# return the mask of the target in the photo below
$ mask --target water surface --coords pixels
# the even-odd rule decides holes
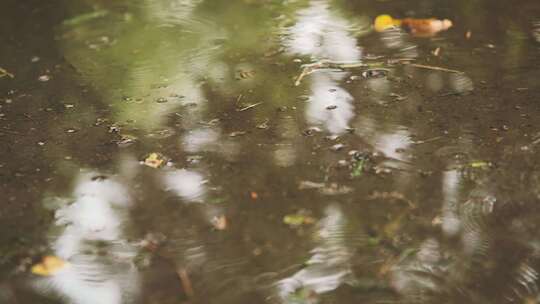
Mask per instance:
[[[243,0],[29,1],[4,1],[0,6],[0,67],[14,75],[0,78],[0,178],[2,231],[0,235],[0,298],[3,303],[108,303],[537,303],[540,299],[537,283],[540,258],[539,226],[540,168],[538,164],[540,73],[540,4],[535,1],[266,1]],[[433,37],[417,37],[398,29],[379,33],[372,30],[373,18],[384,13],[404,17],[452,19],[454,27]],[[325,60],[360,63],[384,69],[381,75],[366,73],[368,67],[317,70],[296,83],[304,65]],[[49,276],[39,276],[30,270],[46,255],[65,260],[66,266]],[[404,62],[456,70],[452,72],[415,67]],[[146,159],[157,155],[160,168],[153,168]]]

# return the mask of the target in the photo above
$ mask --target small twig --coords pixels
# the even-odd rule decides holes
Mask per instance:
[[[8,78],[13,78],[15,77],[14,74],[11,73],[4,69],[0,67],[0,78],[2,78],[6,76],[10,77]]]
[[[442,67],[433,66],[418,64],[413,63],[409,63],[405,65],[408,65],[414,67],[433,70],[446,72],[459,74],[463,74],[464,72],[456,70],[444,68]]]
[[[302,71],[295,81],[294,85],[296,86],[300,85],[301,82],[304,77],[318,70],[323,69],[349,69],[353,68],[366,67],[371,65],[361,62],[344,62],[324,60],[310,64],[302,65]]]
[[[243,96],[241,93],[240,96],[239,94],[236,100],[236,101],[237,106],[241,100]]]
[[[444,137],[442,136],[437,136],[435,137],[423,140],[419,140],[413,143],[416,144],[422,144],[427,143],[438,140]]]
[[[257,102],[259,103],[252,104],[247,106],[243,108],[242,108],[235,110],[238,112],[242,112],[255,107],[263,103],[261,102]]]
[[[188,298],[193,298],[194,296],[194,291],[192,286],[191,281],[187,272],[184,268],[181,268],[176,271],[181,281],[182,287]]]

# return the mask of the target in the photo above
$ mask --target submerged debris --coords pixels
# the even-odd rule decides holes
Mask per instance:
[[[362,174],[370,169],[371,165],[370,163],[372,159],[371,154],[367,152],[361,152],[355,151],[352,153],[351,168],[351,177],[355,178],[356,177],[360,177]]]
[[[45,74],[46,75],[42,75],[38,77],[38,80],[41,82],[46,82],[50,80],[51,78],[50,76]]]
[[[354,190],[353,188],[335,183],[325,184],[327,183],[320,183],[309,181],[301,181],[298,187],[299,190],[317,189],[320,194],[327,195],[341,195],[350,193]]]
[[[378,68],[376,69],[369,69],[365,71],[361,74],[363,78],[382,78],[387,76],[389,72],[389,70],[388,69]]]
[[[255,107],[263,103],[261,102],[257,102],[259,103],[256,103],[249,105],[246,106],[241,108],[237,108],[236,111],[238,112],[242,112]]]
[[[269,119],[265,119],[265,120],[256,126],[256,128],[260,129],[265,130],[269,128],[268,121],[269,123]]]

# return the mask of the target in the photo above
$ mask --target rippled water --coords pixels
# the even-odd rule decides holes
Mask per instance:
[[[0,7],[0,138],[4,144],[0,146],[0,218],[4,226],[0,235],[0,303],[70,303],[75,304],[174,303],[538,303],[540,168],[538,164],[540,73],[540,4],[535,1],[333,1],[329,0],[269,1],[242,0],[30,1],[5,1]],[[372,31],[373,18],[386,13],[397,17],[450,18],[455,26],[433,37],[416,37],[403,30]],[[364,63],[366,67],[318,69],[300,79],[304,65],[326,60],[343,63]],[[31,269],[48,255],[66,262],[60,269],[42,277]]]

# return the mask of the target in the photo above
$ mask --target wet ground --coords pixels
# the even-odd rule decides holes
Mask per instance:
[[[0,303],[46,303],[101,304],[148,303],[539,303],[538,272],[540,265],[540,155],[540,3],[536,1],[351,1],[339,0],[258,1],[254,0],[18,1],[4,0],[0,6],[0,189]],[[432,17],[452,19],[453,27],[432,37],[417,37],[402,30],[372,31],[373,18],[384,13],[399,17]],[[359,68],[320,68],[299,80],[304,65],[323,61],[365,63]],[[60,267],[38,271],[44,257],[56,258]]]

